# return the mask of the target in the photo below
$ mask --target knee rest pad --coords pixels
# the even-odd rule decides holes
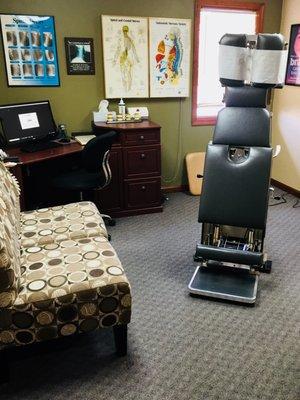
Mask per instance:
[[[246,251],[234,249],[224,248],[206,245],[198,243],[196,249],[196,257],[201,257],[205,260],[209,260],[227,262],[239,264],[255,266],[259,266],[263,264],[263,253],[258,252]]]

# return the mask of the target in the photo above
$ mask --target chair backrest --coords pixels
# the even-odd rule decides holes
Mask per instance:
[[[17,296],[20,282],[21,269],[20,262],[20,243],[19,239],[20,227],[20,223],[19,188],[15,178],[11,175],[2,162],[0,162],[0,308],[12,306]]]
[[[265,229],[267,216],[269,184],[272,155],[272,149],[267,147],[249,147],[247,157],[240,162],[236,162],[229,157],[230,145],[213,144],[207,146],[203,183],[199,211],[199,222],[250,228]]]
[[[199,210],[199,222],[227,225],[250,228],[265,229],[267,216],[269,185],[272,153],[270,146],[270,113],[265,109],[263,100],[266,96],[266,89],[231,87],[227,94],[226,107],[219,112],[212,142],[207,148],[202,192]],[[239,102],[246,106],[238,107]]]
[[[84,148],[82,154],[82,162],[83,166],[87,171],[92,172],[100,172],[107,153],[110,149],[116,138],[118,134],[114,130],[109,132],[105,133],[94,138],[87,143]]]

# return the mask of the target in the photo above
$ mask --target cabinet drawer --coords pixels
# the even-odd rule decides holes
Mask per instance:
[[[155,179],[151,179],[140,181],[125,181],[125,206],[127,209],[142,208],[152,207],[161,205],[161,181],[159,177]]]
[[[145,145],[158,144],[160,143],[160,130],[158,129],[156,130],[147,130],[131,131],[125,132],[123,133],[123,137],[124,145],[127,146],[133,146],[147,144]]]
[[[142,147],[126,148],[124,151],[124,174],[126,178],[135,178],[139,177],[148,176],[160,175],[161,171],[160,158],[160,146],[150,146],[148,147]]]

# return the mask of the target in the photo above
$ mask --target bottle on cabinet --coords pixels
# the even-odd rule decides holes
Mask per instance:
[[[125,103],[121,97],[119,104],[118,102],[118,114],[123,116],[123,119],[125,119]]]

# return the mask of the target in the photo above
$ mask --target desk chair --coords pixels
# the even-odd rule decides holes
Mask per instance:
[[[85,191],[102,189],[109,185],[112,177],[111,171],[109,165],[109,154],[111,147],[117,136],[116,132],[112,131],[96,137],[89,141],[85,146],[82,152],[81,164],[78,169],[62,174],[52,180],[52,186],[61,189],[74,191],[78,191],[80,196],[80,201],[83,201],[83,192]],[[115,221],[109,215],[101,214],[110,226],[115,226]]]

